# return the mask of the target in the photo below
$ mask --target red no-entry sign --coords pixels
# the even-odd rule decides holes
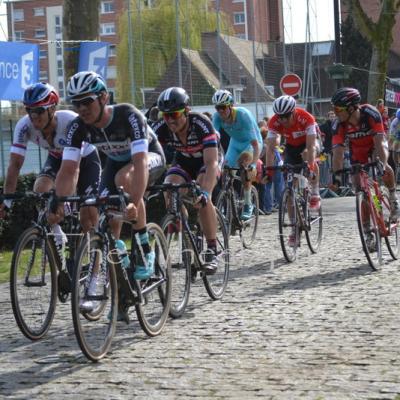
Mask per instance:
[[[300,91],[302,86],[302,81],[300,77],[296,74],[292,73],[290,73],[283,76],[280,81],[280,88],[282,92],[283,93],[287,95],[293,96],[297,95]]]

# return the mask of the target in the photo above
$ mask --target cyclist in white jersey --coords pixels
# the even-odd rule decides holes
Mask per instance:
[[[48,156],[44,165],[35,181],[33,190],[38,193],[47,192],[54,188],[57,173],[60,168],[63,149],[66,144],[66,136],[68,125],[78,114],[68,110],[55,110],[60,98],[53,86],[41,82],[30,85],[25,91],[23,101],[27,114],[18,121],[14,129],[13,142],[10,151],[10,159],[4,186],[4,193],[15,193],[19,174],[25,159],[28,142],[31,142],[48,151]],[[77,185],[78,194],[97,194],[100,179],[101,167],[99,158],[95,146],[88,144],[84,144],[81,149],[82,158],[81,169],[85,173],[79,174]],[[81,209],[81,222],[83,230],[88,230],[91,224],[88,209]],[[0,205],[0,216],[4,216],[7,208],[11,207],[11,202]]]
[[[389,134],[389,138],[390,140],[393,144],[394,158],[395,163],[398,164],[400,163],[400,110],[399,108],[396,112],[395,117],[392,121],[390,125]]]

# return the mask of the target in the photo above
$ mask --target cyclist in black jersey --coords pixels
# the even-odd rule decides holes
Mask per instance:
[[[197,180],[202,190],[195,205],[199,210],[199,215],[202,228],[207,240],[208,247],[211,251],[206,253],[205,266],[205,272],[209,274],[215,273],[217,268],[216,251],[216,239],[217,223],[215,210],[211,198],[212,192],[219,176],[222,158],[217,135],[209,119],[202,114],[190,111],[189,104],[189,96],[183,88],[171,87],[160,94],[157,105],[162,114],[163,119],[155,123],[153,128],[160,142],[164,146],[170,145],[175,151],[175,156],[171,167],[167,172],[165,182],[178,184]]]
[[[147,185],[154,182],[165,171],[165,159],[162,148],[156,137],[147,124],[145,117],[133,105],[127,104],[108,105],[109,94],[104,79],[99,75],[91,71],[84,71],[76,74],[70,78],[67,88],[67,94],[79,116],[71,123],[67,138],[67,146],[64,150],[61,168],[56,180],[56,191],[58,195],[67,195],[73,192],[74,177],[78,168],[81,143],[86,141],[94,145],[107,156],[100,184],[100,194],[111,194],[116,192],[116,188],[120,186],[131,196],[132,202],[127,206],[126,219],[135,220],[134,229],[139,235],[145,253],[141,263],[135,267],[134,278],[140,280],[147,279],[153,274],[155,254],[150,248],[148,234],[146,228],[146,214],[143,198]],[[121,225],[120,221],[112,221],[113,234],[119,239]],[[62,215],[61,206],[57,212]],[[94,227],[97,220],[97,212],[94,221]]]

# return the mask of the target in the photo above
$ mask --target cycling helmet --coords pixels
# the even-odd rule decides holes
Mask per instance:
[[[72,76],[69,80],[67,87],[67,95],[70,99],[84,94],[91,93],[98,93],[103,91],[107,92],[108,91],[106,83],[103,77],[96,73],[92,71],[81,71]]]
[[[214,105],[231,105],[235,102],[234,101],[232,94],[227,90],[226,90],[220,89],[222,90],[217,90],[214,94],[212,98],[212,101]]]
[[[183,88],[177,87],[170,87],[162,92],[159,96],[157,102],[157,106],[161,112],[171,112],[184,109],[189,103],[189,97],[187,93]]]
[[[27,107],[41,107],[46,106],[57,105],[59,101],[59,96],[54,87],[48,83],[42,82],[31,84],[24,92],[23,104]]]
[[[396,112],[395,117],[396,115],[396,119],[397,117],[400,121],[400,110],[399,108]]]
[[[275,114],[282,115],[290,113],[295,109],[296,105],[296,100],[291,96],[285,95],[279,97],[274,101],[273,106],[273,110]]]
[[[358,90],[354,88],[344,87],[346,88],[341,88],[337,90],[334,94],[331,99],[331,103],[335,106],[343,107],[347,107],[353,105],[359,104],[361,100],[361,98],[360,94]]]

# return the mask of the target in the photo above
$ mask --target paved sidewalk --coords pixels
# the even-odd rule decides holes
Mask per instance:
[[[228,289],[222,301],[212,302],[200,282],[194,285],[189,308],[180,320],[169,320],[162,335],[149,339],[141,330],[134,316],[130,326],[119,322],[111,353],[98,364],[92,364],[81,354],[73,332],[69,304],[58,304],[55,319],[47,338],[34,344],[23,337],[16,326],[10,306],[8,285],[1,286],[0,296],[1,327],[0,348],[0,398],[15,399],[193,399],[395,399],[400,390],[400,313],[399,296],[400,280],[399,261],[391,262],[385,253],[386,264],[380,272],[372,272],[362,252],[355,219],[354,198],[324,199],[324,241],[320,253],[309,256],[304,245],[297,261],[288,265],[283,259],[277,236],[277,213],[261,217],[258,241],[252,250],[242,251],[236,238],[231,241],[234,250],[232,271]]]

